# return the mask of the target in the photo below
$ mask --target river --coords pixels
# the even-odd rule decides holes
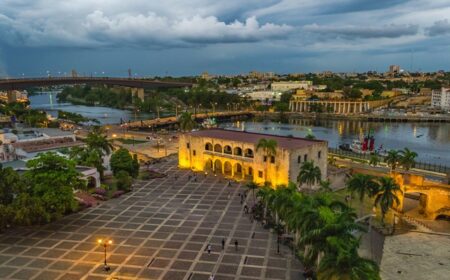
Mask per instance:
[[[288,136],[289,135],[304,137],[311,131],[316,138],[327,140],[330,147],[338,147],[339,144],[352,142],[352,140],[372,130],[376,140],[375,145],[377,149],[382,144],[384,149],[402,149],[406,147],[417,152],[419,161],[450,166],[450,123],[388,123],[334,120],[291,119],[288,124],[272,122],[258,122],[252,121],[221,124],[221,127],[246,131]],[[31,108],[46,110],[51,115],[56,116],[58,110],[78,113],[86,117],[96,119],[102,124],[116,124],[122,121],[148,119],[155,116],[151,114],[139,114],[135,115],[132,111],[109,108],[105,107],[76,105],[69,103],[58,103],[56,99],[58,92],[44,92],[39,95],[30,96]]]
[[[300,119],[291,119],[288,124],[272,122],[256,122],[252,121],[229,123],[222,124],[221,127],[238,130],[279,135],[286,136],[290,135],[300,137],[304,137],[310,132],[318,139],[328,140],[329,147],[337,147],[343,143],[351,143],[353,139],[357,138],[361,135],[366,135],[370,129],[375,137],[375,147],[378,148],[381,144],[384,149],[402,149],[406,147],[418,153],[418,161],[443,165],[450,166],[450,123],[393,123],[367,122],[344,120],[322,120]]]
[[[154,114],[142,113],[135,115],[133,111],[97,106],[92,106],[76,105],[69,103],[57,103],[57,94],[61,91],[45,91],[35,95],[29,96],[30,106],[34,109],[39,109],[45,111],[52,116],[57,117],[58,110],[81,114],[85,117],[92,119],[97,119],[102,124],[115,124],[120,123],[121,119],[126,122],[128,121],[143,120],[154,117]]]

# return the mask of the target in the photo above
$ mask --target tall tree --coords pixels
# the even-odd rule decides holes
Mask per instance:
[[[196,124],[191,113],[189,112],[184,112],[182,113],[181,113],[178,120],[180,127],[181,130],[184,131],[190,131],[194,128]]]
[[[27,162],[27,166],[28,170],[23,174],[29,189],[28,191],[32,197],[39,197],[43,206],[52,218],[57,218],[66,213],[74,211],[77,204],[74,198],[73,191],[76,189],[80,189],[85,187],[87,183],[79,178],[80,174],[76,169],[74,162],[58,155],[54,153],[49,152],[40,155],[38,157]]]
[[[107,138],[107,136],[104,132],[103,128],[96,126],[88,133],[88,134],[85,140],[86,143],[89,149],[93,150],[97,150],[101,152],[103,156],[105,153],[106,155],[110,154],[113,149],[113,145],[111,143]]]
[[[278,144],[276,140],[271,139],[261,138],[258,142],[256,147],[256,151],[262,149],[263,151],[266,164],[265,177],[265,182],[267,182],[268,173],[269,169],[269,163],[271,162],[271,158],[276,156],[276,153]]]
[[[0,163],[0,204],[7,205],[12,204],[13,200],[19,193],[23,191],[24,185],[18,173],[9,167],[5,168]]]
[[[385,161],[390,167],[392,171],[396,169],[400,163],[401,161],[401,156],[398,150],[390,150],[385,158]]]
[[[348,189],[352,195],[356,194],[359,196],[360,204],[360,215],[362,215],[363,202],[365,197],[372,197],[376,193],[378,188],[378,184],[374,181],[375,179],[373,176],[364,174],[354,174],[346,183]]]
[[[256,201],[256,197],[255,190],[259,188],[258,184],[257,184],[252,181],[248,182],[245,186],[248,190],[252,192],[253,200],[255,204]]]
[[[359,256],[357,250],[359,246],[359,242],[355,239],[345,240],[333,236],[326,239],[327,246],[329,250],[324,256],[319,265],[318,270],[318,279],[323,280],[339,279],[346,280],[355,280],[359,279],[372,280],[380,280],[378,265],[372,261]]]
[[[131,155],[128,150],[124,148],[120,148],[113,153],[111,157],[110,163],[111,167],[112,170],[115,175],[120,171],[126,171],[130,176],[134,177],[134,178],[138,176],[139,172],[139,167],[136,163],[136,161]]]
[[[385,216],[389,210],[395,206],[393,205],[399,205],[400,202],[398,196],[397,198],[397,193],[403,194],[401,190],[399,185],[395,182],[393,178],[387,177],[381,177],[377,179],[378,185],[378,191],[375,196],[374,206],[379,206],[381,210],[382,217],[381,221],[383,225]]]
[[[417,153],[407,148],[404,148],[400,153],[401,156],[400,161],[401,166],[405,169],[408,170],[414,167],[415,165],[415,160],[418,155]]]
[[[321,178],[321,171],[319,167],[314,165],[314,161],[304,161],[302,165],[299,172],[297,179],[297,181],[300,185],[305,184],[309,187],[310,187],[318,182],[320,182]]]

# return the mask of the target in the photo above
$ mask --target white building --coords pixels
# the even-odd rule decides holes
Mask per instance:
[[[433,90],[432,95],[432,97],[431,106],[435,108],[440,108],[444,110],[450,110],[450,88],[444,88],[444,87],[440,89],[442,90]]]
[[[277,82],[273,82],[271,85],[271,89],[274,91],[285,92],[290,90],[303,89],[309,89],[312,85],[312,81],[308,81],[305,80],[301,81],[291,81]]]
[[[38,153],[46,151],[54,151],[62,148],[66,148],[83,145],[83,142],[77,140],[73,133],[52,128],[34,128],[15,133],[8,130],[0,130],[0,162],[5,162],[13,160],[31,158],[37,155]]]
[[[267,102],[279,101],[282,93],[281,92],[267,91],[252,91],[254,92],[249,92],[244,95],[248,96],[251,100],[263,102],[269,101]]]

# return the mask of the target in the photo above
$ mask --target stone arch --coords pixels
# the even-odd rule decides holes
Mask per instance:
[[[254,157],[254,153],[252,149],[248,148],[246,148],[244,152],[244,156],[249,158],[253,158]]]
[[[204,170],[206,172],[210,172],[214,170],[213,162],[212,159],[208,159],[208,161],[207,159],[205,163]]]
[[[215,144],[214,147],[214,152],[222,153],[222,146],[219,144]]]
[[[224,166],[224,175],[231,176],[232,176],[232,165],[229,161],[225,161]]]
[[[208,141],[205,145],[205,150],[208,151],[213,151],[213,145],[209,142]]]
[[[228,154],[232,155],[230,154],[232,154],[232,149],[230,145],[225,145],[224,148],[223,153]]]
[[[238,156],[242,156],[242,149],[239,147],[235,147],[233,151],[233,154]]]
[[[234,176],[241,178],[242,178],[243,172],[243,168],[241,163],[235,163],[234,166]]]
[[[217,173],[222,173],[222,162],[218,159],[217,158],[214,162],[214,172]]]

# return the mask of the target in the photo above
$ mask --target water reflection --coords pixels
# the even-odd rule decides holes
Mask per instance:
[[[311,129],[316,138],[327,140],[330,147],[336,147],[343,143],[351,143],[352,140],[361,136],[370,133],[374,135],[376,140],[375,145],[378,148],[381,144],[384,149],[402,149],[406,147],[418,152],[419,156],[418,160],[439,164],[444,164],[450,166],[450,124],[446,123],[384,123],[343,120],[321,120],[299,119],[291,119],[288,124],[269,122],[257,122],[253,121],[245,122],[241,122],[238,127],[236,123],[230,123],[224,124],[221,126],[241,130],[245,127],[245,131],[274,134],[278,135],[304,137],[308,134],[308,129]]]

